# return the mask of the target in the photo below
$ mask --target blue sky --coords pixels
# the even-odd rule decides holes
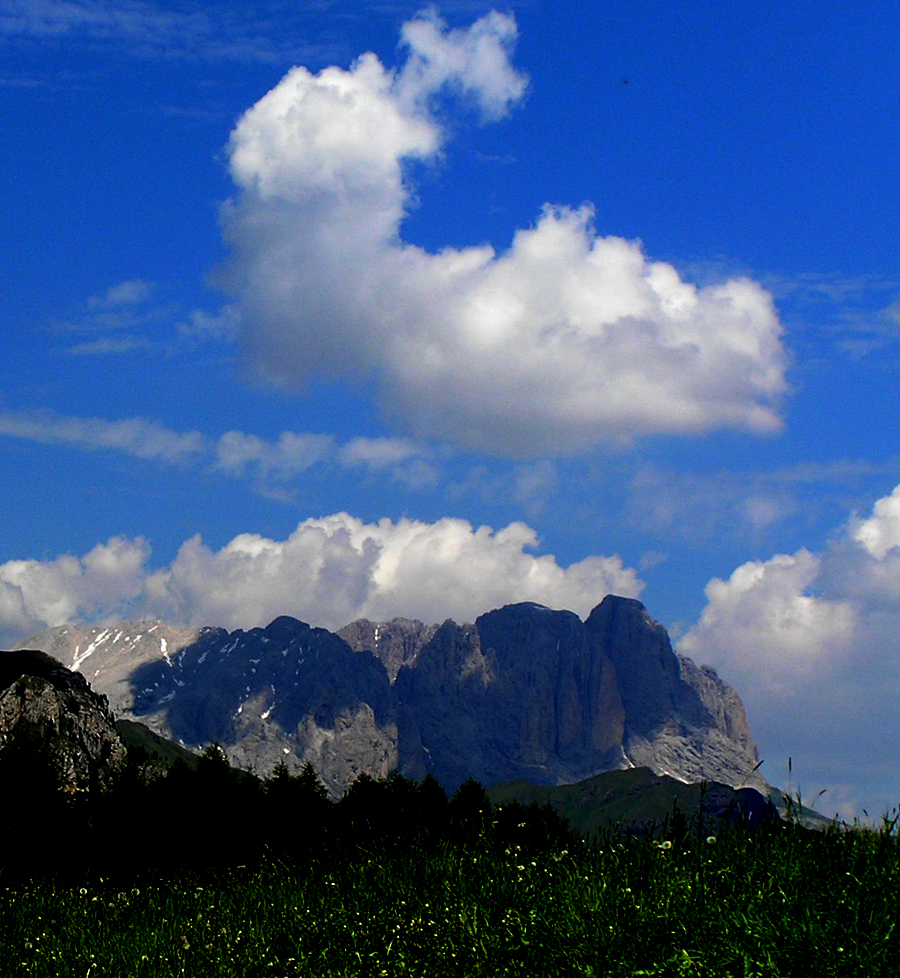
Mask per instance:
[[[9,644],[53,623],[146,616],[247,628],[285,612],[331,628],[357,617],[470,618],[496,604],[529,599],[586,614],[609,590],[639,596],[690,656],[714,666],[743,696],[771,781],[784,782],[788,756],[807,796],[826,786],[820,809],[877,813],[898,801],[897,710],[900,686],[900,463],[896,427],[900,344],[898,38],[889,6],[526,1],[508,9],[462,0],[427,9],[406,0],[195,4],[0,0],[0,191],[3,206],[0,389],[0,640]]]

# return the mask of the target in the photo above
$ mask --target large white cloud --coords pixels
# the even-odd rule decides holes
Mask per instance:
[[[65,556],[52,561],[11,561],[0,566],[0,637],[9,643],[45,626],[79,619],[114,620],[124,616],[161,617],[177,623],[247,628],[265,624],[278,615],[289,614],[334,629],[360,616],[379,620],[403,615],[437,623],[450,616],[462,622],[505,603],[531,600],[585,614],[609,592],[637,597],[644,585],[617,557],[593,556],[564,568],[552,556],[529,553],[538,543],[534,530],[520,522],[495,531],[449,517],[430,523],[406,519],[368,524],[346,513],[303,521],[286,540],[277,541],[254,534],[240,534],[217,552],[208,548],[198,535],[184,543],[169,568],[148,569],[149,548],[143,540],[115,539],[82,557]]]
[[[698,623],[681,639],[680,650],[719,669],[740,691],[762,750],[772,763],[765,772],[774,781],[784,781],[786,759],[793,755],[795,771],[812,794],[823,786],[832,790],[820,806],[831,814],[832,795],[849,810],[855,804],[868,804],[874,816],[899,802],[900,774],[896,748],[900,733],[900,485],[890,495],[877,501],[867,519],[853,515],[819,555],[803,550],[741,565],[725,580],[713,579],[706,588],[707,604]]]
[[[498,118],[521,97],[526,83],[508,61],[517,30],[511,17],[492,13],[465,30],[449,31],[433,12],[420,15],[402,29],[408,57],[400,69],[387,70],[373,54],[362,55],[349,70],[331,66],[315,74],[297,66],[241,118],[229,141],[230,168],[239,193],[223,210],[225,233],[233,252],[225,280],[241,302],[244,338],[251,359],[261,373],[279,384],[298,385],[319,372],[357,376],[374,373],[385,412],[408,431],[503,455],[523,457],[563,454],[652,432],[698,433],[725,426],[767,433],[780,427],[776,406],[785,389],[781,328],[769,293],[747,278],[699,289],[683,281],[671,265],[647,260],[639,243],[596,235],[591,207],[545,206],[533,227],[518,230],[508,251],[499,254],[489,245],[429,253],[402,240],[399,228],[412,202],[406,167],[410,161],[433,160],[448,136],[428,107],[439,92],[460,93],[478,106],[485,120]]]
[[[12,560],[0,565],[0,639],[4,644],[19,640],[37,630],[83,617],[88,619],[125,617],[145,593],[146,579],[145,565],[151,549],[143,538],[130,539],[117,537],[96,546],[80,558],[68,554],[46,562],[33,559]]]

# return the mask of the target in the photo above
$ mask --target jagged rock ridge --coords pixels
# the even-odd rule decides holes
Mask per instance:
[[[94,687],[105,693],[118,716],[140,720],[164,736],[193,747],[219,741],[233,761],[266,775],[282,759],[294,770],[311,761],[334,796],[340,794],[362,771],[378,778],[395,769],[415,778],[430,773],[450,789],[472,775],[487,785],[521,778],[547,785],[575,782],[603,771],[641,765],[689,782],[705,778],[735,785],[766,785],[754,770],[756,752],[739,697],[711,671],[674,654],[666,632],[637,601],[608,595],[583,623],[575,614],[530,603],[510,605],[480,616],[474,624],[429,626],[417,621],[355,622],[335,634],[287,617],[248,631],[210,628],[186,633],[157,622],[127,623],[104,629],[55,628],[27,640],[84,670]]]

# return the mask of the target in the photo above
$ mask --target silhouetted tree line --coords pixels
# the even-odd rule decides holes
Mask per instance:
[[[565,821],[548,807],[509,805],[494,809],[480,783],[469,779],[450,796],[431,776],[418,783],[395,773],[382,780],[361,774],[339,801],[332,802],[311,764],[295,775],[282,763],[266,779],[232,766],[218,744],[208,747],[193,766],[181,761],[164,766],[140,748],[129,750],[129,761],[112,787],[73,792],[64,790],[52,757],[39,740],[21,735],[0,750],[0,828],[4,842],[0,864],[4,874],[61,875],[163,873],[252,867],[266,855],[296,867],[358,858],[361,852],[434,852],[443,846],[474,847],[519,845],[523,852],[578,846]]]

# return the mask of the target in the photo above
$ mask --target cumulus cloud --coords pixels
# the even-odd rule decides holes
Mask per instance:
[[[530,553],[539,544],[534,530],[520,522],[498,530],[447,517],[431,523],[408,519],[367,523],[345,513],[304,521],[284,541],[243,533],[215,552],[197,536],[185,542],[169,567],[153,571],[147,568],[149,549],[143,540],[113,540],[81,558],[66,556],[53,561],[11,561],[0,566],[0,628],[9,641],[42,627],[72,620],[119,618],[124,607],[132,616],[151,616],[193,625],[214,624],[231,628],[261,626],[282,613],[333,629],[363,615],[376,620],[406,615],[432,622],[451,617],[464,622],[487,610],[511,602],[531,600],[585,614],[609,592],[637,596],[644,587],[632,569],[624,567],[619,557],[592,556],[562,568],[553,556]]]
[[[592,208],[545,205],[533,226],[516,231],[511,248],[499,254],[489,245],[429,252],[401,240],[401,224],[412,203],[407,164],[437,158],[449,135],[430,108],[435,96],[457,93],[477,105],[484,120],[500,118],[521,98],[527,83],[509,62],[517,28],[511,16],[491,13],[466,29],[449,30],[434,13],[424,13],[403,27],[406,62],[391,71],[373,54],[364,54],[347,70],[332,66],[315,74],[297,66],[239,120],[227,148],[237,195],[222,210],[231,259],[223,278],[242,306],[243,337],[250,358],[262,375],[281,385],[301,385],[315,374],[374,376],[385,413],[408,431],[496,454],[535,458],[569,453],[654,432],[694,434],[724,427],[771,433],[779,428],[778,403],[785,390],[781,328],[770,296],[759,284],[742,277],[700,288],[684,281],[670,264],[648,260],[639,243],[596,234]]]
[[[527,83],[526,77],[512,67],[509,58],[517,37],[516,22],[511,16],[492,11],[477,21],[468,29],[449,29],[432,7],[401,27],[402,44],[408,49],[409,56],[396,81],[395,90],[401,102],[418,111],[427,110],[428,99],[445,87],[450,87],[473,99],[485,121],[497,120],[505,116],[524,94]]]
[[[848,649],[855,626],[854,608],[846,601],[825,599],[807,592],[820,575],[821,558],[802,548],[793,555],[779,554],[766,561],[751,561],[737,568],[727,581],[714,578],[706,587],[707,605],[698,624],[681,641],[683,651],[727,668],[730,674],[740,672],[742,685],[750,681],[767,696],[791,698],[804,684],[833,671],[836,662]]]
[[[900,485],[890,495],[877,501],[868,517],[852,516],[820,554],[804,549],[739,566],[727,580],[713,579],[706,588],[707,604],[697,624],[680,640],[680,650],[719,669],[740,691],[764,753],[784,764],[792,754],[810,790],[834,786],[841,797],[874,807],[876,815],[897,801],[896,743],[900,733],[896,710],[900,695]],[[771,780],[783,780],[785,770],[767,769]]]
[[[145,565],[151,550],[143,538],[128,539],[117,537],[96,546],[82,557],[64,555],[50,561],[13,560],[0,565],[0,640],[7,646],[44,627],[59,625],[80,618],[94,619],[126,617],[144,592],[146,579]]]
[[[870,518],[866,519],[854,518],[851,523],[851,537],[860,544],[871,557],[883,562],[889,553],[900,546],[900,486],[891,495],[877,500]]]

